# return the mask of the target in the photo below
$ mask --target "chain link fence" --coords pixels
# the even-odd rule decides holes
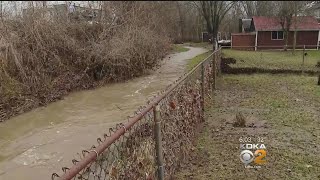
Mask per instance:
[[[223,60],[222,69],[228,73],[238,73],[245,72],[254,73],[258,72],[279,73],[307,73],[312,75],[320,73],[320,52],[317,46],[304,45],[306,46],[297,46],[295,50],[293,50],[292,46],[287,46],[285,51],[283,46],[231,46],[233,47],[223,46],[222,48]],[[228,66],[224,65],[228,63]]]
[[[210,55],[204,60],[189,72],[181,77],[156,96],[144,106],[139,108],[132,117],[128,117],[128,122],[118,124],[102,137],[97,139],[97,146],[92,146],[89,150],[84,150],[79,154],[81,158],[72,160],[73,166],[69,168],[64,166],[61,173],[52,173],[52,179],[56,180],[79,179],[83,180],[144,179],[170,179],[175,172],[184,161],[192,147],[191,143],[204,120],[204,111],[205,101],[211,101],[211,93],[215,88],[216,77],[219,72],[219,67],[221,56],[221,48]]]

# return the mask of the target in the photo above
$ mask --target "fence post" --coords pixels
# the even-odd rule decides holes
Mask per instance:
[[[305,55],[305,46],[304,44],[303,52],[302,56],[303,54],[302,61],[302,73],[304,73],[304,69]]]
[[[163,158],[162,145],[161,128],[160,108],[160,107],[161,106],[157,105],[153,107],[154,113],[155,131],[155,140],[156,158],[156,162],[158,174],[158,180],[164,180],[164,175]]]
[[[213,92],[216,88],[216,53],[217,55],[216,51],[213,55],[213,59],[212,64],[213,62],[212,71],[212,75],[213,81],[212,88]]]
[[[201,72],[201,94],[202,98],[201,102],[202,112],[201,110],[202,114],[202,118],[204,119],[204,102],[205,98],[204,100],[205,92],[205,69],[204,62],[202,62],[201,69],[202,69]]]
[[[221,49],[217,51],[217,56],[216,60],[217,64],[216,66],[217,70],[217,76],[219,76],[220,78],[221,74],[221,56],[220,52],[221,54]]]

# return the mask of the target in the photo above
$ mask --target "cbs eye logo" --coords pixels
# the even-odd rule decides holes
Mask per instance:
[[[266,160],[262,159],[266,157],[266,151],[261,149],[259,149],[257,150],[253,153],[249,150],[245,150],[241,151],[240,155],[240,159],[243,163],[247,165],[248,164],[254,161],[255,164],[265,164],[266,162]]]

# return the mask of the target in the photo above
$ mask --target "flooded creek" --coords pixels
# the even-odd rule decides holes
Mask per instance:
[[[208,51],[202,48],[187,47],[191,50],[186,52],[176,53],[167,56],[159,69],[146,75],[122,83],[108,84],[103,87],[92,90],[88,90],[71,93],[62,100],[50,104],[12,118],[0,124],[0,180],[12,180],[50,179],[51,173],[56,172],[61,173],[61,166],[72,166],[71,159],[77,158],[77,153],[84,149],[87,149],[96,143],[96,138],[100,137],[117,123],[122,122],[140,106],[146,104],[147,99],[162,90],[185,72],[187,60]]]

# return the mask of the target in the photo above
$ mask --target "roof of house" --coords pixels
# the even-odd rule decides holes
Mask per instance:
[[[281,26],[279,17],[273,17],[257,16],[252,17],[254,25],[256,31],[265,31],[282,30],[282,26]],[[298,16],[297,19],[296,30],[320,30],[318,23],[316,18],[312,16]],[[294,24],[292,23],[290,27],[290,30],[294,30]]]

